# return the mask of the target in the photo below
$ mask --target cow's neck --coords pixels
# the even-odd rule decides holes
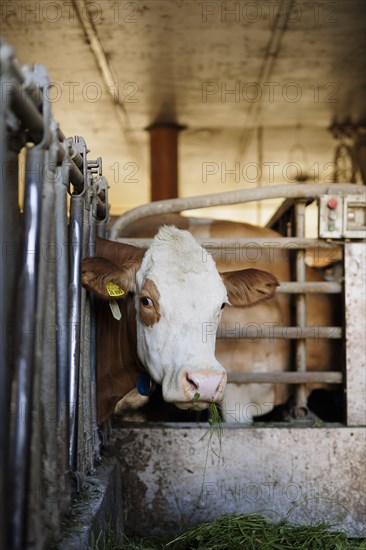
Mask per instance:
[[[126,299],[118,301],[122,316],[119,322],[114,318],[110,309],[108,302],[97,301],[97,337],[99,342],[103,341],[105,345],[101,346],[104,356],[98,356],[98,418],[101,423],[112,414],[117,402],[136,386],[137,377],[144,368],[137,355],[136,314],[133,295],[128,295]]]

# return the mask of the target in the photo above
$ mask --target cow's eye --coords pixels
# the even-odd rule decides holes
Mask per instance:
[[[224,309],[224,308],[226,304],[227,303],[223,303],[221,307],[221,310]]]
[[[152,299],[146,296],[144,296],[140,298],[140,301],[141,305],[147,308],[151,308],[153,307],[153,303]]]

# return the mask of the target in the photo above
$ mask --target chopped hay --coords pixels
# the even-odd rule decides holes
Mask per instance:
[[[238,514],[219,516],[212,522],[203,523],[189,530],[165,545],[164,548],[175,550],[201,549],[210,550],[230,550],[242,548],[246,550],[258,549],[265,550],[279,549],[277,550],[293,549],[316,550],[340,550],[362,548],[366,548],[366,543],[355,543],[348,540],[345,533],[338,533],[331,531],[329,525],[323,523],[310,526],[293,525],[284,520],[277,523],[272,522],[257,514],[242,515]]]
[[[275,523],[257,514],[232,514],[217,517],[214,521],[200,524],[188,530],[184,533],[169,541],[163,541],[153,537],[148,537],[141,539],[134,539],[124,536],[118,540],[107,542],[99,537],[89,549],[93,550],[197,550],[235,550],[239,549],[250,550],[299,550],[366,550],[366,541],[347,539],[346,533],[333,531],[329,525],[322,523],[309,526],[293,525],[284,520]]]

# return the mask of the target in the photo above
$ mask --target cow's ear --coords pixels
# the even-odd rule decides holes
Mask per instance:
[[[108,300],[113,299],[125,298],[128,292],[135,292],[135,276],[141,262],[132,261],[128,261],[119,267],[111,261],[105,258],[95,257],[84,259],[82,263],[82,284],[88,290],[96,294],[99,298]]]
[[[246,269],[242,270],[221,273],[222,279],[226,287],[229,301],[231,305],[249,307],[272,298],[279,283],[273,275],[265,271],[254,269]]]

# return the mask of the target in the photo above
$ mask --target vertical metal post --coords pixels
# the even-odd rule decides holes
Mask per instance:
[[[92,397],[95,404],[94,415],[95,413],[95,451],[96,459],[100,461],[100,441],[104,442],[107,441],[107,433],[105,427],[102,427],[100,432],[97,423],[98,407],[97,396],[98,392],[97,359],[97,329],[96,325],[97,321],[95,302],[95,298],[92,294],[91,299],[91,311],[92,309],[91,326],[92,351],[91,358],[92,378],[94,382],[92,386],[94,394]],[[108,191],[108,185],[107,180],[103,177],[101,177],[98,186],[97,195],[102,204],[102,211],[101,215],[97,215],[98,219],[96,227],[96,236],[103,238],[106,238],[107,234],[107,224],[109,216]],[[96,242],[95,247],[91,254],[91,255],[95,255],[96,251]]]
[[[77,469],[83,472],[90,472],[93,468],[93,454],[91,412],[90,408],[91,402],[90,396],[91,390],[90,351],[90,305],[86,291],[83,287],[81,293],[80,341],[80,365],[79,412],[79,425],[80,431],[78,435],[78,448]],[[90,223],[90,179],[88,173],[85,195],[83,215],[83,237],[82,258],[89,255]]]
[[[0,496],[0,515],[3,519],[0,528],[0,547],[5,548],[7,545],[7,533],[6,506],[6,473],[8,460],[9,436],[9,407],[8,400],[10,384],[9,385],[10,372],[7,361],[8,354],[6,348],[6,338],[4,335],[4,327],[6,327],[8,320],[8,312],[3,306],[5,298],[6,286],[6,272],[4,264],[3,256],[0,268],[0,297],[2,306],[0,309],[0,325],[2,332],[1,338],[0,359],[0,412],[2,420],[0,424],[0,486],[2,489]],[[0,105],[0,169],[3,171],[7,150],[6,113],[5,106]],[[5,191],[5,182],[1,184],[0,193],[0,242],[2,251],[6,242],[4,221],[6,189]],[[0,180],[4,178],[3,172]]]
[[[39,546],[43,546],[45,535],[42,519],[43,514],[48,514],[50,524],[52,524],[51,518],[57,518],[58,503],[53,500],[48,500],[54,486],[58,482],[56,465],[58,455],[54,413],[56,409],[56,348],[55,337],[57,333],[55,323],[55,277],[54,244],[55,175],[58,146],[55,123],[51,122],[48,128],[52,136],[51,142],[45,151],[44,162],[42,169],[42,197],[41,216],[39,242],[39,254],[37,268],[37,299],[36,310],[37,334],[34,350],[33,395],[34,411],[32,418],[30,457],[30,490],[41,487],[43,491],[43,499],[35,498],[30,499],[27,507],[28,523],[28,531],[27,540],[35,540]]]
[[[68,317],[69,337],[69,419],[70,432],[69,435],[69,465],[71,470],[75,471],[77,467],[78,410],[79,382],[80,358],[80,333],[81,305],[81,263],[82,257],[83,233],[84,193],[80,195],[72,195],[70,209],[70,224],[69,228],[70,234],[70,268],[69,291],[69,313]]]
[[[41,187],[44,152],[34,148],[27,151],[24,202],[24,243],[22,252],[20,276],[18,286],[17,321],[18,325],[17,344],[17,354],[15,362],[14,398],[15,408],[13,433],[12,454],[10,467],[11,471],[12,498],[11,507],[12,516],[11,521],[11,547],[15,550],[22,550],[24,546],[26,525],[25,525],[27,501],[27,487],[30,455],[29,451],[33,385],[33,361],[36,324],[37,278],[41,208]]]
[[[56,345],[57,363],[57,429],[62,450],[61,468],[63,472],[67,471],[69,466],[67,441],[69,440],[69,380],[68,357],[68,269],[69,260],[68,255],[67,196],[69,181],[69,165],[66,158],[56,171],[55,186],[55,223],[56,243],[58,252],[56,267],[56,322],[59,329],[57,335]]]
[[[89,337],[90,341],[90,405],[92,436],[93,444],[94,458],[99,461],[101,459],[100,454],[100,446],[97,419],[97,368],[96,345],[96,330],[95,307],[95,296],[89,295],[90,313]],[[90,231],[87,255],[91,257],[95,256],[96,250],[97,218],[97,191],[95,181],[92,187],[92,196],[90,212]]]
[[[69,235],[70,264],[69,287],[69,313],[68,317],[69,329],[69,367],[70,371],[69,386],[69,462],[71,471],[77,471],[79,405],[80,367],[81,312],[82,296],[81,273],[81,264],[83,253],[83,245],[84,215],[85,199],[87,191],[87,171],[86,146],[83,139],[78,147],[82,149],[83,155],[83,175],[84,179],[82,192],[78,194],[73,193],[71,197],[70,212]],[[76,138],[78,145],[80,138]]]
[[[296,237],[301,238],[305,238],[305,201],[300,201],[295,203],[295,213]],[[306,372],[306,339],[298,339],[296,342],[296,368],[297,372]],[[296,324],[301,328],[306,327],[306,298],[305,294],[298,294],[296,298]],[[296,282],[305,282],[306,278],[306,274],[305,255],[303,250],[296,251],[295,266]],[[297,415],[301,416],[301,411],[307,408],[307,402],[306,387],[303,385],[298,385],[296,389],[296,395]]]
[[[14,343],[16,290],[20,235],[18,197],[18,151],[10,149],[9,138],[6,120],[6,114],[9,107],[9,98],[2,98],[0,109],[0,164],[1,174],[0,197],[0,240],[2,255],[0,269],[0,328],[2,332],[0,348],[0,413],[1,417],[0,428],[0,487],[2,488],[0,496],[0,517],[5,520],[1,522],[0,533],[0,547],[5,548],[9,546],[7,541],[9,524],[8,518],[9,501],[7,497],[9,478],[6,474],[9,465],[10,435],[10,399],[11,377],[14,370]],[[14,143],[14,135],[11,139]]]

